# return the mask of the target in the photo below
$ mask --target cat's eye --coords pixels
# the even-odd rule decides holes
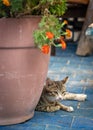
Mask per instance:
[[[58,92],[53,92],[56,94],[58,94]]]
[[[51,96],[52,94],[53,93],[49,93],[47,94]]]

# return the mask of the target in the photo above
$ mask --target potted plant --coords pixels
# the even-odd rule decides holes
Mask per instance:
[[[65,12],[66,8],[66,1],[64,0],[24,0],[0,0],[0,125],[14,124],[18,123],[23,122],[33,117],[35,108],[39,100],[43,87],[47,74],[49,58],[51,45],[53,45],[57,47],[62,47],[64,50],[66,47],[66,45],[64,41],[64,37],[65,35],[69,35],[69,30],[63,29],[63,28],[67,23],[66,21],[62,23],[61,24],[57,17],[61,15]],[[39,22],[39,27],[38,25]]]

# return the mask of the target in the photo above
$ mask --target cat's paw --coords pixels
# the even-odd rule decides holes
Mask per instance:
[[[70,106],[71,107],[68,107],[67,111],[70,112],[74,111],[74,108]]]
[[[78,96],[78,101],[85,101],[87,99],[87,95],[85,94],[80,94],[79,98]]]

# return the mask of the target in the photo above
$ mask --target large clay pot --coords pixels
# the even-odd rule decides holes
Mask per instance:
[[[39,100],[43,87],[47,74],[48,69],[49,55],[45,54],[44,54],[38,49],[34,46],[33,36],[33,32],[37,27],[40,20],[40,18],[34,17],[30,17],[32,18],[27,18],[11,19],[13,18],[5,19],[6,18],[0,19],[0,125],[4,125],[15,124],[23,122],[33,117],[35,108]]]

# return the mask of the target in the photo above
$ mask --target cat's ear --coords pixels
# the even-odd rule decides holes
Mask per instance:
[[[46,82],[51,80],[50,79],[50,78],[47,77]]]
[[[68,77],[69,76],[65,77],[62,81],[63,85],[64,84],[67,82],[68,78]]]
[[[46,84],[47,86],[51,84],[52,80],[49,78],[46,79]]]
[[[50,91],[49,87],[45,87],[45,91],[48,92]]]

